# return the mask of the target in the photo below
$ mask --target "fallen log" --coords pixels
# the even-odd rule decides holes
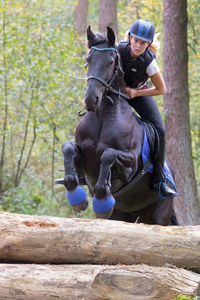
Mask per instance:
[[[114,266],[102,265],[56,265],[0,264],[0,298],[9,300],[16,299],[24,300],[53,299],[68,299],[66,300],[84,299],[89,300],[112,299],[125,300],[123,299],[148,300],[164,300],[175,299],[180,294],[191,297],[200,295],[200,275],[187,270],[175,268],[161,267],[152,267],[145,265],[134,265],[130,266],[118,265]]]
[[[157,266],[163,266],[167,264],[174,265],[178,267],[200,272],[200,226],[176,227],[149,226],[141,224],[135,224],[116,221],[105,220],[79,219],[72,219],[44,216],[37,216],[21,215],[4,212],[0,214],[0,262],[43,263],[65,264],[69,263],[116,264],[137,264],[142,263]]]

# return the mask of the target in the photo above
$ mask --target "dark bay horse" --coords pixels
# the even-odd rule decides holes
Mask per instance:
[[[68,201],[76,211],[85,210],[88,204],[85,191],[79,182],[78,174],[84,175],[85,180],[90,192],[93,197],[93,208],[98,218],[107,218],[132,222],[142,222],[148,224],[152,224],[169,225],[173,214],[173,198],[161,200],[157,191],[153,191],[150,187],[151,177],[151,173],[143,171],[142,151],[144,136],[144,129],[138,121],[127,101],[124,91],[125,85],[123,78],[123,71],[121,67],[120,57],[115,44],[115,35],[112,29],[107,26],[107,35],[95,34],[92,32],[89,25],[87,31],[87,35],[89,51],[87,56],[88,70],[88,78],[85,102],[86,113],[81,119],[76,129],[75,138],[75,143],[69,142],[64,143],[62,147],[64,158],[65,175],[63,182],[67,190]]]

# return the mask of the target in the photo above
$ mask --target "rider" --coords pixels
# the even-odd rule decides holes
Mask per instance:
[[[153,187],[160,190],[161,195],[165,198],[172,197],[177,195],[176,191],[168,185],[163,171],[165,154],[165,132],[161,116],[157,106],[152,96],[162,95],[166,92],[166,88],[164,80],[157,63],[155,53],[149,49],[154,39],[154,27],[152,23],[147,20],[138,19],[131,26],[128,33],[128,41],[122,41],[118,43],[118,48],[122,61],[123,69],[125,74],[126,92],[130,98],[129,103],[135,110],[139,114],[142,119],[149,121],[154,125],[158,133],[160,141],[160,147],[158,157],[155,163],[154,170],[154,174]],[[147,82],[150,77],[153,86],[150,88]]]

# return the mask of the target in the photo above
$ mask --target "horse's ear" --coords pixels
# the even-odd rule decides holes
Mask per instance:
[[[93,41],[94,40],[96,36],[95,35],[92,31],[90,25],[89,25],[87,29],[87,38],[89,42]]]
[[[109,42],[111,46],[114,46],[115,42],[115,34],[111,27],[107,26],[107,37]]]

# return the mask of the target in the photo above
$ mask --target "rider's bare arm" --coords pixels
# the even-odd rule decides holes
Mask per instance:
[[[127,86],[125,90],[129,97],[132,98],[139,96],[153,96],[162,95],[166,93],[166,88],[164,80],[162,75],[161,72],[158,72],[151,76],[150,75],[151,82],[152,80],[153,87],[146,89],[133,89],[128,87]]]

